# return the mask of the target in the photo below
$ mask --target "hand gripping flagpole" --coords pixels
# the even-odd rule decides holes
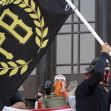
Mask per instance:
[[[65,0],[70,6],[74,11],[75,13],[86,26],[97,40],[101,45],[104,45],[104,42],[102,40],[94,30],[89,24],[87,21],[77,9],[74,5],[70,0]],[[111,58],[111,51],[109,54]]]

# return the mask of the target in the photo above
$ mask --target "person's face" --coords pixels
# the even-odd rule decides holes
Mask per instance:
[[[56,79],[55,82],[55,84],[59,82],[63,85],[66,86],[66,81],[63,79]]]
[[[91,78],[91,76],[90,72],[88,72],[84,74],[84,79],[88,79],[90,76]]]
[[[65,82],[65,80],[63,79],[57,79],[54,81],[59,82],[57,81],[61,82]]]
[[[109,82],[111,79],[111,74],[110,69],[109,71],[108,69],[104,71],[103,83],[108,84],[109,84]]]

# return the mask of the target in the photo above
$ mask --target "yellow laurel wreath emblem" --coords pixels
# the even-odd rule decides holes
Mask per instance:
[[[46,47],[49,40],[45,38],[47,36],[48,32],[48,27],[45,27],[45,24],[44,19],[41,15],[41,13],[39,7],[36,7],[35,2],[32,0],[31,1],[30,5],[29,2],[29,0],[17,0],[13,2],[13,4],[17,4],[20,8],[22,8],[27,12],[28,12],[30,16],[33,20],[36,27],[35,30],[37,35],[35,39],[36,43],[39,47],[38,53],[39,53],[41,49]]]
[[[2,62],[0,62],[0,67],[1,65],[0,70],[0,75],[4,75],[9,71],[10,71],[9,76],[12,76],[16,74],[21,67],[20,75],[21,74],[22,75],[27,71],[28,67],[28,64],[33,60],[31,60],[28,62],[27,63],[23,60],[19,59],[20,60],[16,60],[16,62],[10,61],[6,62],[8,63]],[[17,65],[18,63],[19,65],[20,66]],[[5,35],[5,34],[4,33],[4,35]]]
[[[44,19],[41,15],[41,13],[39,7],[36,7],[34,0],[31,0],[31,4],[29,4],[29,0],[0,0],[0,3],[3,5],[7,5],[11,3],[18,5],[19,7],[24,9],[25,11],[29,13],[30,17],[34,20],[34,23],[36,27],[35,30],[37,35],[35,39],[36,43],[39,47],[38,53],[39,53],[41,49],[46,47],[49,40],[45,38],[47,36],[48,32],[48,27],[45,27],[45,24]]]
[[[31,61],[30,60],[27,64],[25,61],[21,60],[18,60],[14,62],[12,61],[10,61],[6,63],[4,62],[0,62],[0,64],[2,67],[1,69],[0,67],[1,72],[0,70],[0,75],[4,75],[10,70],[11,70],[9,76],[14,76],[19,70],[20,69],[21,69],[20,73],[21,75],[25,73],[27,71],[28,67],[28,65]],[[19,63],[19,67],[18,65]]]
[[[3,5],[7,5],[14,2],[16,0],[0,0],[0,5],[5,6]]]
[[[37,35],[35,39],[36,43],[39,47],[38,53],[39,53],[41,49],[46,47],[49,40],[45,38],[47,36],[48,32],[48,27],[45,27],[45,24],[44,19],[41,15],[41,13],[39,7],[36,7],[35,2],[32,0],[31,0],[31,4],[29,4],[29,0],[0,0],[0,5],[4,6],[5,5],[12,4],[10,3],[16,4],[20,7],[24,9],[27,13],[29,13],[30,16],[33,20],[36,27],[35,30]],[[0,67],[0,75],[5,75],[10,69],[11,71],[9,75],[10,76],[12,76],[16,74],[21,67],[21,69],[20,74],[22,75],[23,74],[27,71],[28,67],[28,65],[32,60],[27,63],[23,60],[17,60],[16,62],[10,61],[6,63],[4,62],[0,62],[0,65],[3,67]],[[18,63],[19,65],[19,66],[17,65]]]

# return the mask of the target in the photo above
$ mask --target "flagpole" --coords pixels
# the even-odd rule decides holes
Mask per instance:
[[[95,31],[89,24],[87,21],[83,16],[77,9],[73,3],[69,0],[65,0],[70,6],[74,11],[75,13],[86,26],[97,40],[100,44],[100,45],[104,45],[104,42],[102,40]],[[111,52],[109,54],[111,57]]]

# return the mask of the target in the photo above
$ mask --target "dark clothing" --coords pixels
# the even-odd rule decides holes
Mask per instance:
[[[19,92],[18,91],[11,97],[13,98],[9,100],[11,100],[10,104],[11,102],[11,106],[12,105],[18,102],[25,102],[24,98],[23,98]]]
[[[108,59],[108,55],[106,53],[102,53],[99,60],[95,66],[95,68],[93,72],[92,73],[91,77],[90,77],[87,79],[86,79],[79,84],[77,88],[75,93],[76,97],[76,111],[109,111],[109,92],[106,91],[104,87],[100,84],[100,82],[103,78],[104,70],[106,62],[106,59]]]
[[[0,111],[1,111],[1,108],[2,110],[4,106],[10,106],[18,102],[25,102],[24,98],[22,98],[21,94],[17,91],[15,94],[8,98],[8,99],[7,103],[1,104],[0,105]]]

